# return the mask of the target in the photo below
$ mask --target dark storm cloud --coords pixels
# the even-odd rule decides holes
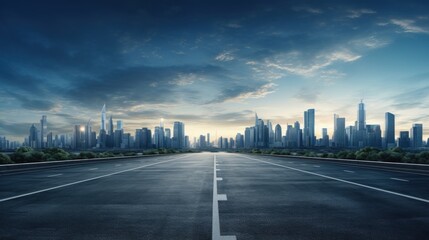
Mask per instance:
[[[52,102],[47,100],[31,99],[23,95],[11,92],[8,92],[9,95],[14,97],[15,99],[21,103],[21,107],[28,110],[43,111],[48,111],[54,109],[56,106],[56,104]]]

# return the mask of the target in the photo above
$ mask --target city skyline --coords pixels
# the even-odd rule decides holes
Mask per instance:
[[[93,128],[99,129],[98,114],[103,103],[109,106],[114,118],[124,120],[126,131],[131,132],[143,126],[154,127],[162,117],[171,127],[176,120],[186,122],[188,135],[197,137],[208,132],[212,135],[233,137],[251,123],[255,112],[274,123],[283,126],[299,121],[304,127],[303,110],[316,109],[315,136],[321,137],[322,128],[327,128],[331,137],[333,132],[333,113],[344,117],[346,126],[353,125],[356,118],[356,105],[363,97],[367,108],[367,124],[380,124],[384,130],[385,112],[392,112],[396,118],[396,137],[402,131],[409,131],[414,123],[429,123],[428,74],[426,64],[429,59],[429,23],[426,4],[415,1],[407,3],[340,1],[335,4],[331,1],[294,1],[240,4],[218,1],[209,3],[166,3],[100,4],[92,3],[96,12],[77,5],[52,2],[49,8],[37,3],[1,3],[2,14],[6,20],[0,30],[1,34],[9,37],[0,39],[0,50],[3,56],[0,62],[0,134],[19,141],[26,136],[32,123],[39,123],[41,115],[48,115],[50,124],[57,133],[77,124],[87,124],[89,117],[93,122]],[[423,128],[423,139],[429,138],[429,128]],[[94,16],[101,21],[92,21]]]
[[[192,136],[186,135],[184,129],[184,122],[176,121],[172,124],[173,132],[170,127],[165,127],[165,118],[160,118],[159,125],[152,128],[144,126],[128,131],[124,127],[123,121],[116,119],[116,127],[111,113],[107,124],[106,121],[106,104],[104,104],[99,114],[100,118],[99,133],[93,126],[91,119],[84,125],[74,125],[72,132],[56,132],[48,131],[47,115],[43,115],[39,124],[32,124],[29,130],[29,134],[24,138],[23,145],[35,148],[49,148],[57,146],[64,148],[80,149],[107,148],[176,148],[180,149],[187,148],[202,148],[213,146],[220,148],[224,148],[230,144],[235,148],[288,148],[295,147],[299,148],[326,147],[349,148],[362,148],[368,146],[380,148],[405,147],[411,147],[415,148],[424,147],[429,143],[423,133],[423,123],[413,123],[409,131],[395,130],[396,126],[395,114],[386,111],[384,126],[380,123],[374,124],[367,124],[365,103],[362,98],[357,107],[357,114],[355,124],[347,125],[344,117],[334,113],[333,132],[329,135],[326,127],[321,129],[322,135],[315,134],[316,116],[316,109],[307,109],[303,114],[303,121],[298,120],[291,124],[287,124],[283,134],[281,124],[272,122],[268,119],[259,118],[255,111],[253,128],[246,126],[244,131],[238,131],[235,136],[215,136],[214,141],[210,141],[210,132]],[[18,141],[12,141],[14,148],[22,144]],[[6,140],[11,141],[9,137],[0,141],[4,145]],[[403,140],[405,132],[407,137]],[[192,143],[189,139],[195,139]]]

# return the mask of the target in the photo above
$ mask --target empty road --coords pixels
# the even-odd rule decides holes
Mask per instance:
[[[128,159],[123,159],[77,164],[67,164],[50,168],[0,173],[0,239],[240,239],[411,239],[427,239],[429,235],[429,172],[386,168],[353,163],[226,153],[196,153]]]

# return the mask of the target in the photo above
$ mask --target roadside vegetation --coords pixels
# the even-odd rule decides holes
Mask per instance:
[[[25,163],[35,162],[52,161],[64,160],[83,159],[104,158],[117,157],[130,156],[145,155],[168,154],[179,153],[194,152],[189,150],[159,149],[152,149],[144,151],[139,154],[135,151],[124,152],[124,151],[93,152],[88,151],[77,153],[71,153],[64,150],[60,148],[53,148],[37,150],[29,147],[21,147],[16,149],[14,153],[7,155],[0,152],[0,164]]]
[[[330,152],[326,150],[299,150],[277,149],[258,149],[246,150],[234,151],[237,152],[241,152],[257,154],[285,155],[301,156],[310,157],[329,158],[346,159],[359,160],[378,161],[389,162],[410,163],[429,164],[429,151],[425,151],[415,152],[406,151],[400,148],[395,148],[387,150],[382,150],[375,148],[367,147],[356,151],[352,150],[343,150],[335,152]]]

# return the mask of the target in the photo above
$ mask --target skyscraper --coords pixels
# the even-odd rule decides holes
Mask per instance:
[[[123,128],[123,124],[122,120],[117,120],[117,130],[122,130]]]
[[[76,125],[74,126],[73,135],[72,148],[75,149],[81,149],[82,147],[82,143],[84,139],[83,138],[83,131],[84,129],[80,126],[82,125]]]
[[[345,118],[340,118],[337,114],[334,119],[335,119],[335,122],[334,127],[335,125],[334,134],[334,139],[335,147],[344,147],[346,146],[346,142],[345,123]]]
[[[398,140],[398,147],[403,148],[408,148],[410,147],[410,143],[409,132],[407,131],[401,131],[400,134],[400,136]]]
[[[104,104],[101,111],[101,125],[100,130],[104,130],[105,132],[106,128],[105,130],[106,122],[106,105]]]
[[[84,135],[85,135],[84,145],[85,149],[88,149],[92,147],[92,131],[91,120],[89,120],[86,125],[85,127],[85,131]]]
[[[38,131],[34,124],[30,127],[29,134],[28,145],[33,148],[38,148],[39,144]]]
[[[176,148],[181,149],[185,148],[185,136],[184,123],[182,122],[176,121],[175,123],[174,121],[173,132],[173,147]],[[209,139],[209,134],[208,137]]]
[[[304,146],[309,147],[314,146],[315,144],[315,109],[308,109],[308,110],[304,112],[304,126],[303,133],[304,137],[303,138],[304,142]]]
[[[356,145],[355,147],[361,148],[365,146],[366,146],[366,115],[365,106],[363,102],[363,100],[362,99],[358,106],[357,120],[356,123]]]
[[[395,147],[395,115],[389,112],[386,112],[385,115],[385,129],[384,133],[385,145],[386,148],[391,148]]]
[[[109,135],[113,136],[114,134],[114,127],[113,120],[112,116],[110,116],[109,123]]]
[[[423,124],[413,124],[413,125],[410,132],[411,143],[411,147],[416,148],[422,147],[423,145]]]
[[[358,106],[358,110],[357,129],[358,131],[362,131],[365,130],[366,126],[366,115],[365,106],[363,102],[363,100],[362,99]]]
[[[45,115],[43,115],[41,120],[40,121],[40,146],[41,148],[45,148],[46,146],[46,134],[48,133],[47,128],[47,116]]]

